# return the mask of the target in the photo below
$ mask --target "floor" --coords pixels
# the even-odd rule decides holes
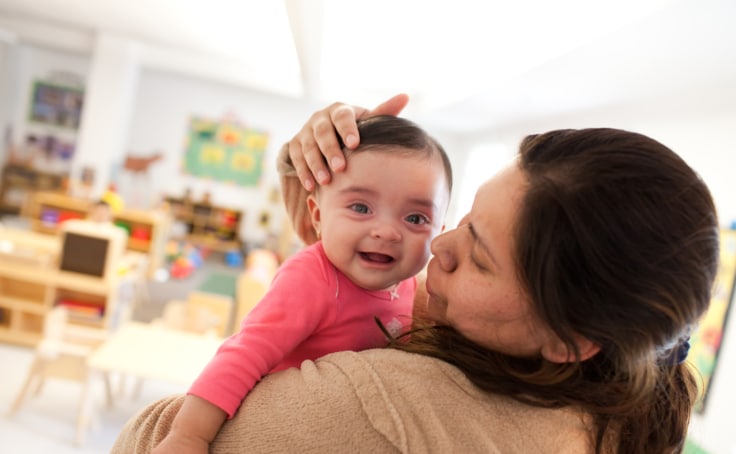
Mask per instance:
[[[94,389],[96,422],[87,432],[85,443],[79,447],[74,442],[78,405],[80,401],[82,387],[80,383],[60,380],[49,380],[39,395],[29,398],[15,415],[9,416],[10,407],[20,389],[32,360],[33,349],[0,343],[0,364],[2,368],[0,375],[0,451],[4,453],[43,454],[101,454],[109,451],[123,425],[143,407],[160,398],[171,394],[186,392],[185,387],[158,382],[148,381],[143,384],[141,393],[136,399],[131,395],[132,381],[122,385],[118,376],[114,385],[118,393],[113,408],[106,407],[102,383]],[[236,273],[241,270],[228,267],[218,260],[208,261],[188,278],[179,281],[173,280],[151,283],[149,287],[149,302],[136,308],[134,319],[148,321],[160,314],[164,303],[169,300],[186,298],[188,292],[199,287],[212,271],[223,273]]]
[[[107,408],[101,383],[94,389],[96,421],[87,432],[86,440],[82,446],[75,445],[76,414],[80,400],[82,387],[80,383],[60,380],[49,380],[39,395],[30,397],[14,416],[9,415],[9,409],[24,380],[32,358],[32,349],[0,343],[0,363],[5,365],[0,382],[0,443],[3,452],[30,454],[99,454],[109,452],[124,423],[147,404],[167,395],[185,392],[183,387],[152,381],[144,382],[140,395],[136,399],[131,396],[132,382],[128,382],[126,393],[117,396],[113,408]]]

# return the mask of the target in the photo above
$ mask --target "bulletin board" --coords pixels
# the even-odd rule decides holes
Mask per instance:
[[[84,98],[84,93],[83,89],[76,87],[64,86],[40,80],[33,82],[31,94],[29,117],[31,122],[73,129],[78,129],[80,122]]]
[[[243,186],[255,186],[259,184],[262,174],[264,157],[268,143],[268,136],[266,132],[246,127],[233,120],[215,120],[196,117],[191,117],[186,141],[184,163],[184,172],[190,175]]]
[[[726,326],[726,322],[734,293],[734,283],[736,276],[736,230],[725,229],[720,232],[720,260],[718,272],[712,294],[710,305],[708,310],[691,337],[691,347],[688,357],[688,361],[696,370],[698,376],[702,377],[700,398],[696,405],[696,410],[702,413],[705,409],[705,406],[718,360],[718,355]]]

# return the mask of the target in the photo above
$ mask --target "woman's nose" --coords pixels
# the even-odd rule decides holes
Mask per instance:
[[[395,242],[400,241],[402,237],[400,232],[395,226],[387,222],[383,222],[376,225],[372,228],[370,233],[371,237],[385,241]]]
[[[452,272],[456,269],[458,264],[452,248],[453,241],[452,237],[454,230],[438,235],[430,244],[430,249],[434,257],[439,264],[441,269],[446,272]]]

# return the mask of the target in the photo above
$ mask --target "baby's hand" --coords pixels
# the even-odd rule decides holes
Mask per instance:
[[[209,450],[209,443],[205,440],[201,438],[193,436],[189,436],[181,434],[177,434],[171,432],[152,450],[152,454],[207,454]]]

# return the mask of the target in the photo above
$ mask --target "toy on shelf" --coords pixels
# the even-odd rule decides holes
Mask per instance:
[[[169,264],[169,276],[176,279],[184,279],[188,277],[197,269],[201,267],[207,254],[207,250],[201,249],[189,243],[182,241],[170,241],[167,245],[166,250],[167,260]]]

